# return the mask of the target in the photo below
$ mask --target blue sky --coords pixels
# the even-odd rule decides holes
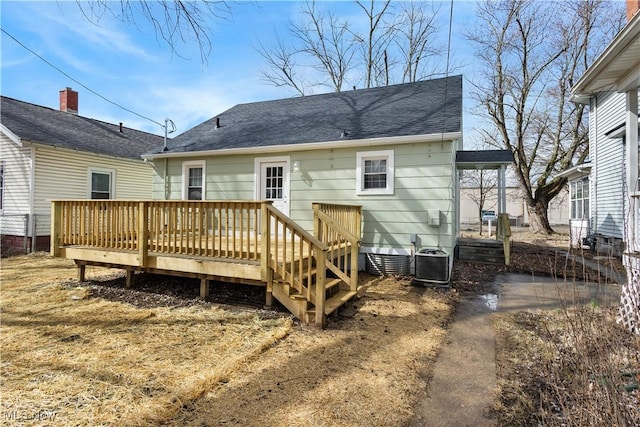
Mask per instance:
[[[154,32],[144,26],[125,25],[106,16],[96,25],[84,18],[75,1],[24,2],[4,1],[0,3],[1,27],[21,42],[75,79],[106,98],[155,121],[163,123],[165,118],[171,118],[177,125],[177,135],[239,103],[282,98],[295,95],[291,90],[270,86],[262,80],[259,71],[264,62],[255,48],[259,42],[269,45],[276,32],[285,37],[289,19],[298,19],[301,2],[232,2],[232,12],[228,18],[215,20],[211,25],[213,49],[207,63],[202,62],[199,52],[191,42],[177,45],[180,56],[174,55],[166,44],[157,42]],[[57,109],[60,90],[70,86],[79,92],[79,114],[113,123],[123,122],[127,126],[159,134],[163,131],[158,125],[120,109],[82,87],[50,66],[5,35],[1,34],[1,61],[0,90],[2,95]],[[456,0],[454,7],[452,42],[453,62],[461,66],[454,74],[469,72],[473,63],[472,53],[462,35],[462,30],[472,22],[474,2]],[[321,2],[320,6],[330,8],[342,16],[356,16],[358,11],[352,2]],[[478,125],[477,119],[470,114],[471,100],[465,100],[465,131],[468,143],[473,133],[472,128]],[[447,35],[449,1],[441,5],[441,41],[445,43]]]

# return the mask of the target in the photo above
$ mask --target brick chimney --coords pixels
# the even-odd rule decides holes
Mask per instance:
[[[626,12],[627,22],[631,21],[631,20],[636,13],[640,10],[640,0],[627,0],[626,3]]]
[[[60,111],[71,112],[69,113],[78,114],[78,92],[75,91],[68,87],[60,91]]]

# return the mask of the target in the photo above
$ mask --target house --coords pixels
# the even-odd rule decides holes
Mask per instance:
[[[627,272],[627,282],[623,288],[621,298],[620,319],[633,331],[640,333],[640,201],[638,151],[639,128],[640,124],[638,119],[640,78],[640,0],[627,0],[627,24],[604,51],[584,73],[572,90],[572,100],[589,104],[590,149],[591,167],[589,178],[590,214],[590,226],[598,241],[602,240],[614,250],[619,246]]]
[[[60,92],[60,111],[2,96],[0,110],[0,231],[2,235],[2,253],[46,250],[49,246],[50,230],[51,200],[56,198],[73,199],[150,199],[153,169],[140,158],[143,153],[163,145],[162,137],[126,127],[121,124],[111,124],[78,115],[78,93],[68,87]]]
[[[307,231],[313,230],[312,202],[360,205],[364,214],[360,250],[361,258],[376,267],[383,263],[407,266],[416,248],[431,247],[453,254],[458,234],[456,152],[462,147],[462,76],[455,76],[413,83],[237,105],[171,140],[166,148],[149,152],[142,157],[154,165],[153,198],[163,200],[267,200]]]
[[[628,197],[637,192],[637,148],[634,148],[637,140],[637,96],[640,74],[640,18],[637,13],[638,1],[627,1],[629,22],[604,51],[585,72],[572,89],[572,101],[589,104],[589,144],[590,162],[575,167],[565,173],[569,181],[571,196],[582,209],[572,210],[572,219],[576,224],[584,220],[588,220],[589,233],[595,237],[595,249],[600,252],[609,253],[619,256],[630,243],[625,231],[631,224],[634,198]]]

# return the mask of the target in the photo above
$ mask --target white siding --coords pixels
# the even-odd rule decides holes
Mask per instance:
[[[5,163],[4,190],[4,196],[2,214],[2,220],[0,226],[0,233],[19,236],[23,236],[25,232],[24,216],[30,214],[31,153],[31,149],[27,147],[21,147],[8,138],[4,134],[0,133],[0,159]]]
[[[625,107],[625,95],[616,93],[604,93],[598,95],[591,104],[590,119],[590,148],[591,158],[594,165],[591,172],[591,211],[591,232],[622,239],[624,235],[625,176],[624,147],[622,138],[610,138],[604,135],[623,123]]]
[[[141,161],[116,158],[45,146],[35,146],[35,153],[36,158],[35,179],[34,212],[38,219],[38,230],[43,232],[48,230],[50,218],[51,200],[58,199],[90,199],[88,174],[90,168],[110,169],[115,171],[115,198],[120,199],[147,200],[151,198],[152,190],[152,170],[151,166]]]
[[[392,146],[377,146],[371,149],[363,148],[330,149],[287,153],[291,165],[297,160],[300,164],[300,172],[290,171],[290,217],[307,230],[313,230],[311,202],[321,202],[362,205],[364,210],[363,239],[362,246],[375,248],[390,253],[408,253],[411,248],[409,234],[417,234],[419,247],[432,247],[439,246],[452,253],[456,230],[454,187],[456,178],[454,164],[456,144],[446,141],[442,143],[427,143]],[[245,156],[206,157],[206,200],[253,200],[255,192],[254,159],[261,156]],[[356,152],[394,150],[395,164],[395,190],[393,195],[356,195]],[[165,159],[156,160],[153,199],[180,199],[182,184],[182,161],[203,160],[197,157],[169,159],[167,181],[170,192],[165,196]],[[428,226],[426,211],[430,209],[441,210],[441,226]]]

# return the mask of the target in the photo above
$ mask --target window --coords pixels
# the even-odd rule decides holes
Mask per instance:
[[[5,163],[4,161],[0,161],[0,210],[1,212],[3,208],[4,194],[5,184],[4,186],[5,170]]]
[[[192,162],[183,162],[183,182],[184,184],[182,198],[188,200],[204,200],[205,190],[205,161]]]
[[[571,198],[571,219],[589,219],[589,183],[588,178],[584,180],[570,182]]]
[[[115,171],[110,170],[92,169],[89,171],[90,199],[111,199],[115,197],[114,186],[114,181]]]
[[[357,194],[365,195],[372,194],[393,194],[394,190],[394,154],[393,150],[384,150],[386,151],[357,152],[356,174]]]

